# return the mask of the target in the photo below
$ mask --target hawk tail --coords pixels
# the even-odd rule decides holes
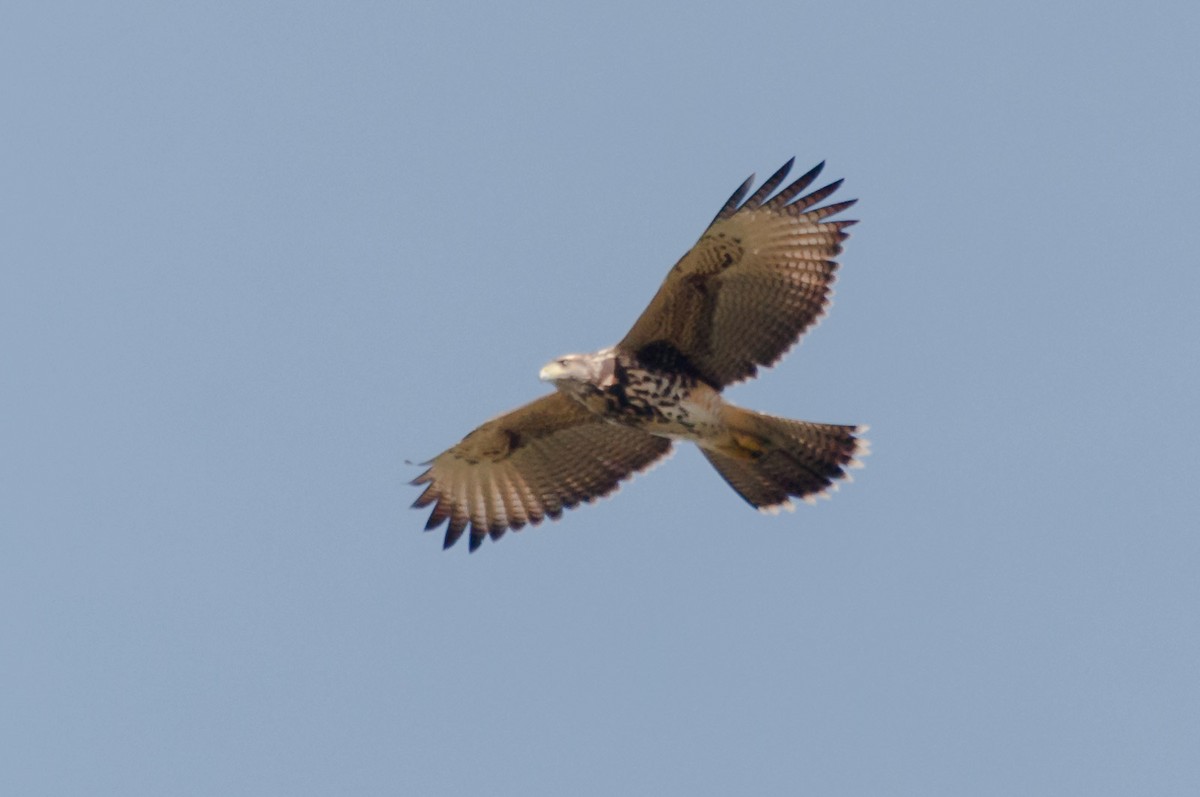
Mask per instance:
[[[857,458],[869,453],[868,441],[858,436],[867,430],[866,426],[824,424],[786,419],[759,413],[725,404],[721,413],[728,433],[717,445],[700,448],[705,456],[732,488],[749,503],[761,511],[776,512],[781,508],[792,508],[790,497],[801,498],[810,504],[836,487],[835,481],[849,478],[846,470],[861,467]]]

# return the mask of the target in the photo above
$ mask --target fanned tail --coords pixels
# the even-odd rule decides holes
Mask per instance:
[[[849,478],[847,470],[863,466],[857,459],[869,453],[868,441],[858,436],[867,430],[866,426],[824,424],[786,419],[759,413],[726,404],[722,409],[722,417],[729,431],[728,437],[712,448],[702,447],[704,455],[731,487],[749,503],[762,511],[776,512],[781,508],[792,509],[791,498],[799,498],[809,503],[836,488],[836,481]]]

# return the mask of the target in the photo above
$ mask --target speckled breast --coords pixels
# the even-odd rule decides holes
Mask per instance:
[[[633,366],[618,368],[616,383],[602,391],[605,404],[605,415],[621,422],[638,427],[655,434],[677,437],[694,437],[718,422],[717,415],[720,398],[713,389],[692,376],[678,372],[660,371]]]

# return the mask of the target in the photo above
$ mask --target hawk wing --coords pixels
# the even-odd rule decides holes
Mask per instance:
[[[620,481],[649,466],[670,451],[671,441],[631,427],[607,422],[572,399],[556,391],[486,423],[471,432],[461,442],[427,463],[430,467],[411,483],[428,485],[413,506],[419,508],[435,504],[425,530],[430,530],[449,520],[443,547],[452,546],[470,524],[469,549],[474,551],[489,533],[496,540],[509,529],[518,530],[528,523],[536,525],[546,517],[558,518],[563,510],[611,493]]]
[[[758,366],[772,366],[796,341],[822,314],[828,303],[841,246],[853,221],[825,221],[853,204],[853,200],[817,207],[841,185],[841,179],[797,199],[823,169],[823,162],[772,197],[789,172],[793,158],[742,203],[753,181],[753,175],[730,197],[697,243],[673,268],[641,317],[618,346],[650,366],[689,370],[717,388],[754,376]]]

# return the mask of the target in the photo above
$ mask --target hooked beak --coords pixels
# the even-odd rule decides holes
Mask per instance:
[[[553,361],[543,367],[539,373],[539,379],[542,381],[552,382],[564,378],[567,370],[561,362]]]

